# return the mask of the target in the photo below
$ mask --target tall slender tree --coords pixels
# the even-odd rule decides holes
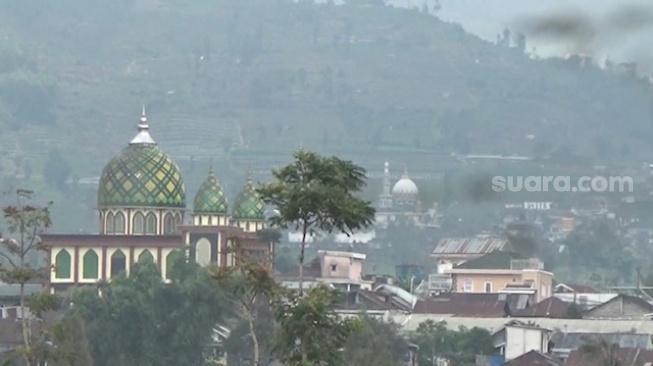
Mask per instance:
[[[350,235],[355,230],[367,227],[373,223],[375,211],[369,202],[361,199],[358,195],[366,185],[364,169],[350,161],[343,160],[337,157],[325,157],[311,151],[300,149],[293,154],[294,162],[280,169],[272,171],[274,181],[257,189],[264,202],[273,206],[279,211],[271,220],[272,225],[282,229],[294,228],[302,233],[299,260],[299,295],[303,295],[303,273],[306,239],[316,232],[329,233],[336,231]]]
[[[247,255],[238,237],[232,237],[230,241],[233,245],[231,249],[236,259],[236,266],[228,267],[222,267],[217,271],[212,272],[211,276],[219,282],[224,291],[224,295],[233,306],[233,311],[236,316],[247,322],[253,347],[253,366],[261,366],[261,343],[259,339],[258,318],[263,307],[269,306],[271,297],[275,294],[277,286],[269,271],[268,263],[262,263]],[[269,261],[274,260],[269,257]]]
[[[10,237],[0,238],[0,279],[7,283],[19,285],[19,297],[21,314],[21,324],[23,343],[18,351],[27,366],[31,365],[42,356],[37,352],[42,348],[37,343],[43,338],[38,335],[32,334],[33,327],[32,322],[33,318],[48,310],[55,308],[57,304],[53,297],[47,294],[31,297],[26,296],[26,284],[35,280],[44,280],[51,270],[50,266],[40,267],[34,263],[38,261],[38,252],[46,250],[39,236],[43,231],[51,226],[50,209],[51,201],[44,206],[37,206],[29,203],[33,196],[33,191],[19,189],[15,190],[16,204],[3,207],[2,211],[7,225],[6,229]]]

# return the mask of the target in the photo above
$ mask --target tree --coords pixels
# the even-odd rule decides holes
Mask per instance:
[[[291,366],[339,366],[344,364],[343,355],[343,349],[350,336],[358,327],[359,321],[351,319],[343,319],[335,312],[334,308],[341,298],[341,294],[337,291],[331,289],[321,284],[308,289],[304,297],[295,292],[289,292],[284,296],[276,297],[274,306],[275,318],[278,326],[273,338],[273,347],[274,353],[283,364]]]
[[[108,284],[103,284],[104,290],[101,297],[96,288],[88,288],[77,291],[73,296],[74,306],[72,310],[79,312],[85,324],[94,366],[121,365],[125,366],[182,365],[204,365],[213,344],[213,329],[222,318],[224,303],[220,298],[220,290],[211,279],[207,270],[188,260],[184,253],[180,251],[171,253],[169,272],[170,283],[164,283],[156,263],[149,259],[143,258],[130,269],[129,276],[123,274],[113,277]]]
[[[404,365],[403,361],[408,349],[408,344],[404,338],[402,338],[399,332],[400,328],[398,324],[385,322],[380,320],[364,316],[360,320],[360,326],[356,331],[351,333],[344,349],[343,365],[348,366],[375,366],[379,365],[390,366]]]
[[[253,366],[261,366],[259,333],[257,328],[260,309],[269,304],[270,299],[277,287],[266,266],[247,256],[243,249],[239,238],[234,237],[230,240],[234,245],[232,249],[236,257],[237,265],[230,267],[223,267],[211,274],[213,278],[217,280],[224,291],[224,295],[233,306],[233,311],[236,316],[246,321],[253,346]]]
[[[301,149],[294,153],[294,162],[278,170],[273,170],[274,181],[256,189],[265,203],[275,206],[279,214],[271,219],[272,225],[284,229],[291,227],[302,232],[299,260],[299,294],[303,295],[303,269],[305,257],[305,245],[307,236],[317,232],[330,233],[336,230],[349,235],[355,230],[367,227],[373,222],[375,212],[370,203],[356,196],[365,186],[365,170],[351,162],[334,157],[324,157],[312,152]]]
[[[491,335],[487,330],[475,327],[470,329],[462,327],[457,331],[447,329],[446,322],[441,322],[437,323],[432,320],[427,320],[419,325],[412,340],[420,347],[420,365],[437,365],[439,359],[447,359],[452,366],[458,366],[474,364],[476,355],[489,354],[493,351],[493,343]]]
[[[28,203],[33,197],[33,192],[19,188],[16,192],[16,204],[3,207],[3,212],[7,225],[8,232],[13,237],[0,239],[0,279],[6,283],[19,285],[19,297],[21,313],[26,315],[28,306],[32,316],[21,316],[21,326],[23,343],[17,351],[23,359],[26,365],[30,365],[40,357],[39,350],[42,345],[38,344],[41,335],[31,333],[33,329],[32,321],[34,317],[40,317],[44,311],[55,309],[57,304],[52,295],[42,294],[28,299],[25,293],[25,286],[28,282],[38,279],[45,279],[50,272],[50,268],[39,268],[32,265],[30,259],[40,251],[46,251],[39,236],[43,231],[51,226],[50,210],[51,202],[41,207]]]

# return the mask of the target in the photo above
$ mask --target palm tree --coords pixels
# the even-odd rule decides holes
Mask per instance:
[[[622,366],[618,356],[618,352],[620,348],[618,344],[614,343],[608,343],[604,338],[598,339],[593,339],[589,338],[585,340],[586,343],[579,348],[580,353],[585,357],[595,362],[597,366]]]

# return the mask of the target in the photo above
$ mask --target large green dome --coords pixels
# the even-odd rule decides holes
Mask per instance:
[[[139,133],[131,142],[129,146],[124,149],[105,166],[100,177],[98,193],[98,207],[152,207],[185,208],[185,188],[182,176],[179,168],[168,155],[158,148],[156,144],[149,134],[147,120],[144,113],[139,128]]]
[[[193,211],[197,214],[222,214],[226,215],[228,212],[228,203],[222,187],[211,170],[200,187],[195,197]]]
[[[254,186],[251,180],[251,176],[248,176],[247,181],[242,191],[238,195],[234,203],[232,215],[233,219],[258,220],[264,219],[264,203],[256,191]]]

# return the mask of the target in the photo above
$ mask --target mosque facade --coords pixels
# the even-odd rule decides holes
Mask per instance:
[[[417,185],[409,176],[407,170],[404,171],[400,179],[392,186],[391,179],[390,166],[389,162],[385,162],[384,166],[383,185],[382,191],[378,198],[375,227],[382,229],[387,228],[391,223],[400,222],[417,226],[436,226],[436,205],[433,209],[423,210],[420,198],[419,190]]]
[[[99,234],[48,234],[40,236],[48,250],[48,260],[53,269],[48,280],[51,292],[64,291],[72,286],[90,285],[113,277],[124,272],[128,274],[132,265],[144,258],[152,260],[158,267],[164,280],[168,280],[172,253],[177,250],[184,250],[191,259],[202,265],[230,266],[235,264],[234,254],[231,249],[233,238],[237,237],[246,252],[263,260],[272,268],[274,244],[259,241],[257,233],[266,227],[264,204],[256,192],[249,173],[240,192],[230,206],[223,189],[211,168],[195,195],[191,212],[192,222],[188,225],[183,225],[186,213],[186,191],[182,174],[176,163],[160,149],[150,134],[148,121],[144,109],[137,133],[130,143],[104,167],[99,181],[97,207],[99,215]]]

